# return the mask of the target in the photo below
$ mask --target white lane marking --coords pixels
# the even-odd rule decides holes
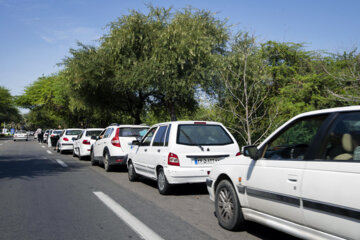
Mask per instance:
[[[45,146],[42,146],[42,148],[45,148]]]
[[[139,220],[130,213],[124,208],[112,199],[107,195],[102,192],[92,192],[108,207],[120,218],[131,228],[137,233],[141,236],[140,237],[146,240],[165,240],[162,238],[156,233]]]
[[[56,162],[59,164],[63,167],[68,167],[68,165],[61,160],[57,159],[56,158]]]
[[[53,153],[49,150],[47,150],[48,155],[49,154],[51,154]]]

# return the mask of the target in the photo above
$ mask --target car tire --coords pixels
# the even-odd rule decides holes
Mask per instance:
[[[237,230],[243,226],[245,221],[242,213],[240,204],[236,193],[234,188],[231,183],[231,182],[225,179],[220,182],[216,189],[215,196],[215,211],[218,221],[219,225],[224,228],[232,231]]]
[[[96,166],[97,165],[97,161],[96,161],[94,156],[94,152],[95,151],[91,150],[90,157],[91,164],[92,166]]]
[[[165,195],[170,194],[171,184],[169,184],[164,173],[163,167],[158,170],[157,179],[157,186],[160,194]]]
[[[130,161],[128,164],[128,177],[129,181],[133,182],[137,180],[138,178],[138,174],[137,174],[132,162]]]
[[[106,172],[110,172],[112,169],[112,167],[109,162],[110,161],[110,157],[108,152],[106,152],[103,158],[103,160],[104,168]]]

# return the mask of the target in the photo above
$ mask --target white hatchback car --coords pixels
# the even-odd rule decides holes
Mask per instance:
[[[134,141],[133,144],[137,144],[134,150],[129,154],[128,163],[128,172],[130,181],[135,181],[138,175],[140,175],[157,181],[160,194],[168,194],[172,184],[199,183],[205,182],[212,165],[216,162],[231,156],[237,156],[239,153],[239,147],[236,141],[229,131],[220,123],[216,122],[190,121],[177,121],[157,124],[152,126],[141,142]]]
[[[125,125],[111,124],[98,136],[91,138],[96,140],[91,149],[91,154],[90,156],[92,165],[96,165],[98,163],[103,164],[106,172],[111,171],[112,167],[116,165],[122,165],[126,166],[128,155],[131,149],[131,142],[136,139],[142,137],[146,133],[149,128],[148,126],[140,125]]]
[[[80,160],[86,157],[90,156],[91,147],[92,145],[96,140],[90,138],[94,136],[96,136],[95,137],[100,135],[100,133],[105,129],[99,128],[86,128],[81,134],[76,137],[75,137],[73,145],[73,157],[78,156]]]
[[[360,239],[360,193],[359,189],[360,177],[360,106],[353,106],[315,111],[301,114],[288,121],[261,143],[258,147],[248,146],[243,148],[244,155],[239,158],[230,158],[214,165],[207,181],[207,185],[211,200],[215,201],[215,211],[220,225],[225,228],[231,230],[242,226],[245,220],[258,222],[303,239]]]
[[[65,151],[73,151],[73,138],[79,135],[83,130],[84,129],[72,128],[68,128],[70,129],[65,129],[61,134],[59,139],[57,142],[57,151],[61,153],[62,153]]]

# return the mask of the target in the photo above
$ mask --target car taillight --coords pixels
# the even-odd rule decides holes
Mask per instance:
[[[168,165],[179,166],[180,166],[180,164],[178,156],[175,154],[170,152],[168,156]]]
[[[56,135],[53,134],[49,137],[54,137]]]
[[[84,139],[82,143],[85,145],[90,145],[90,141],[85,139],[85,141]]]
[[[119,131],[120,129],[118,128],[114,137],[113,139],[112,137],[111,143],[112,145],[117,147],[121,147],[119,137]]]
[[[235,154],[237,155],[235,156],[240,156],[242,154],[239,152]]]
[[[65,141],[69,141],[69,139],[65,137],[62,139]]]

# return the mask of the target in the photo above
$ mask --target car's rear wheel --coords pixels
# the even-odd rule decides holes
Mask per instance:
[[[236,230],[241,227],[244,223],[244,219],[239,202],[236,192],[231,183],[227,180],[222,180],[219,184],[216,190],[215,197],[215,207],[216,215],[218,219],[219,225],[228,230]]]
[[[138,174],[137,174],[132,162],[130,161],[128,165],[128,177],[129,181],[133,182],[137,180],[138,178]]]
[[[158,189],[160,194],[165,195],[170,193],[171,186],[168,182],[164,173],[163,167],[158,170],[157,183]]]
[[[112,168],[109,161],[110,161],[110,158],[109,153],[106,152],[104,158],[104,168],[106,172],[110,172],[112,169]]]
[[[96,160],[95,159],[94,152],[95,151],[91,150],[90,157],[91,164],[92,166],[96,166],[97,164]]]

